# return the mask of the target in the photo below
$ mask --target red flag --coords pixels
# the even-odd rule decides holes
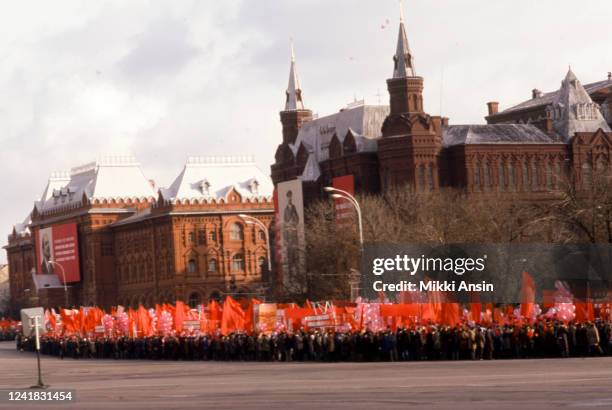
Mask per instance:
[[[60,310],[61,321],[62,319],[62,325],[64,333],[74,333],[76,330],[73,318],[73,312],[70,310],[66,310],[62,308]]]
[[[50,329],[51,327],[51,332],[55,332],[56,326],[56,320],[55,316],[53,312],[47,309],[46,311],[45,309],[45,319],[49,324]],[[4,327],[5,326],[0,326],[0,327]]]
[[[222,310],[218,303],[214,300],[211,300],[208,305],[208,332],[212,333],[216,332],[220,324],[221,317],[222,313]]]
[[[133,309],[130,307],[127,312],[128,316],[128,334],[132,337],[137,337],[138,335],[138,330],[137,326],[138,320],[137,312]]]
[[[441,322],[450,326],[455,326],[461,323],[460,312],[460,307],[458,303],[453,303],[445,302],[447,303],[442,303],[441,308]]]
[[[536,289],[534,280],[528,272],[523,272],[522,275],[521,302],[521,307],[520,311],[522,316],[526,318],[531,318],[534,308]]]
[[[245,330],[250,333],[251,333],[255,330],[254,327],[255,323],[254,318],[254,306],[262,303],[262,302],[254,298],[252,298],[245,313]]]
[[[186,319],[187,321],[189,308],[181,301],[176,301],[175,309],[174,314],[174,325],[177,332],[183,332],[183,324]]]
[[[152,320],[147,310],[141,305],[139,305],[137,314],[138,322],[138,326],[142,333],[140,334],[143,336],[148,336],[152,334]]]
[[[226,335],[237,330],[244,330],[245,322],[245,314],[238,302],[234,300],[229,296],[227,296],[223,306],[223,309],[221,321],[221,334]]]
[[[594,321],[594,310],[592,302],[582,302],[574,301],[575,308],[576,320],[579,322]]]
[[[470,311],[473,322],[474,321],[478,324],[481,320],[482,304],[479,302],[473,302],[471,303],[470,304]]]

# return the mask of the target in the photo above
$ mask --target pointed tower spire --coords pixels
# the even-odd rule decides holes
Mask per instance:
[[[305,108],[302,97],[302,92],[296,67],[294,46],[293,45],[293,39],[291,39],[291,56],[290,71],[288,85],[286,92],[286,100],[284,108],[280,113],[280,117],[283,129],[283,144],[278,148],[284,150],[288,149],[287,144],[293,144],[296,140],[299,130],[303,123],[312,120],[312,111]]]
[[[291,59],[289,79],[288,83],[288,87],[286,91],[286,98],[285,111],[298,110],[303,110],[304,106],[302,98],[302,92],[296,67],[293,41],[291,38]]]
[[[403,6],[400,0],[400,21],[396,52],[393,58],[394,60],[394,67],[393,78],[414,77],[416,76],[414,68],[413,59],[408,42],[404,22]]]

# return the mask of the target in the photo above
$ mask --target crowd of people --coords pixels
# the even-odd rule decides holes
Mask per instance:
[[[452,327],[432,324],[376,332],[366,331],[340,332],[322,329],[299,330],[292,333],[282,332],[250,334],[237,332],[224,336],[220,334],[176,335],[145,337],[140,338],[120,337],[42,336],[41,341],[41,353],[61,358],[84,359],[121,359],[255,361],[410,361],[433,360],[481,360],[523,358],[575,357],[612,355],[612,342],[611,321],[598,321],[566,324],[554,321],[539,321],[531,325],[494,325],[484,326],[463,324]],[[16,340],[18,350],[32,351],[35,347],[33,339],[24,337],[18,334]]]
[[[0,341],[10,341],[15,340],[17,333],[16,329],[1,329],[0,332]]]

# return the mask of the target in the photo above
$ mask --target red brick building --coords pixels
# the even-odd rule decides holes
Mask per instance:
[[[353,175],[356,192],[379,192],[390,186],[408,184],[420,190],[456,187],[471,193],[486,192],[522,192],[534,196],[541,196],[557,189],[560,175],[574,168],[581,184],[588,179],[594,167],[609,167],[612,150],[612,78],[583,86],[570,69],[558,91],[543,94],[534,89],[532,99],[500,113],[498,102],[490,102],[487,124],[451,125],[448,119],[427,114],[423,108],[424,79],[416,74],[403,20],[400,24],[396,51],[393,57],[393,75],[387,82],[390,99],[389,107],[353,104],[334,114],[315,119],[305,106],[296,71],[295,59],[292,58],[285,108],[280,114],[284,137],[276,150],[275,163],[270,167],[274,184],[299,178],[303,183],[305,202],[324,196],[322,188],[331,185],[334,177]]]
[[[71,305],[97,305],[106,307],[117,304],[132,306],[143,303],[149,306],[154,303],[179,299],[195,304],[209,298],[220,298],[226,293],[252,295],[261,293],[267,271],[267,245],[264,231],[254,225],[247,225],[239,214],[246,214],[257,219],[269,228],[273,218],[272,187],[271,180],[246,157],[190,158],[177,178],[168,188],[156,188],[143,174],[138,163],[131,157],[109,157],[74,169],[69,173],[52,175],[40,200],[36,202],[28,221],[15,226],[6,247],[10,272],[11,299],[13,308],[35,305],[50,306],[64,305],[66,298]],[[54,274],[41,274],[40,251],[37,258],[38,239],[45,229],[76,224],[78,243],[78,279],[63,287],[63,276],[71,275],[66,262],[62,268],[56,253]]]

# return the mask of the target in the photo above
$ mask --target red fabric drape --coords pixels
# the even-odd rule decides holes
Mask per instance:
[[[255,324],[254,317],[254,306],[262,303],[262,302],[254,298],[252,298],[249,303],[249,304],[245,313],[245,329],[248,333],[252,333],[255,329],[254,328]]]
[[[140,335],[144,336],[148,336],[153,333],[152,324],[152,320],[147,310],[141,305],[139,305],[137,313],[138,327],[140,331]]]
[[[181,301],[176,301],[174,312],[174,326],[176,331],[180,333],[184,329],[183,325],[184,321],[188,319],[188,314],[189,308]]]
[[[245,322],[245,314],[239,303],[229,296],[227,296],[224,303],[221,321],[221,332],[224,336],[234,331],[240,330],[244,330]]]
[[[452,303],[446,302],[448,303],[442,303],[441,308],[441,323],[451,326],[455,326],[461,323],[460,307],[458,303]]]
[[[66,333],[73,333],[76,331],[75,324],[73,318],[72,311],[68,311],[62,308],[60,311],[60,315],[62,320],[63,331]]]
[[[523,272],[522,275],[521,302],[521,307],[520,311],[522,316],[529,319],[532,315],[534,307],[536,290],[534,280],[528,272]]]

